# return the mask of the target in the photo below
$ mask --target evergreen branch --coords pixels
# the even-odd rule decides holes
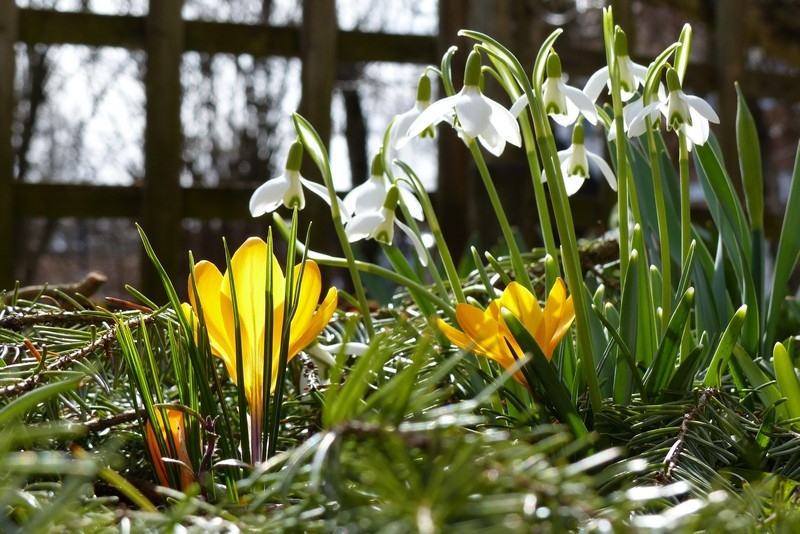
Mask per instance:
[[[102,349],[107,350],[109,345],[114,341],[119,326],[115,325],[111,327],[94,341],[85,346],[59,357],[45,366],[38,372],[16,383],[0,389],[0,397],[7,397],[29,391],[41,383],[46,373],[61,370],[74,362],[82,359],[97,350]],[[155,314],[141,315],[126,320],[123,324],[130,328],[136,327],[142,324],[148,324],[154,322]]]

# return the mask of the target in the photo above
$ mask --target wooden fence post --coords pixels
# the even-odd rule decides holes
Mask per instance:
[[[146,103],[146,122],[144,140],[144,158],[145,176],[142,195],[141,224],[166,271],[176,285],[181,290],[180,280],[185,280],[187,260],[180,247],[180,239],[182,208],[182,192],[179,180],[182,165],[181,156],[183,141],[180,116],[181,98],[180,68],[184,42],[182,14],[183,0],[161,0],[151,3],[146,22],[145,48],[147,55],[145,81]],[[141,270],[141,290],[152,298],[160,298],[165,294],[159,277],[146,255],[142,253]]]
[[[17,35],[17,11],[15,0],[0,0],[0,291],[13,288],[14,279],[14,258],[17,252],[11,249],[13,232],[14,210],[12,199],[12,184],[14,177],[14,152],[12,144],[12,126],[16,101],[14,93],[15,65],[15,56],[14,45]]]
[[[745,24],[748,7],[743,0],[717,0],[715,5],[714,34],[716,87],[719,93],[719,113],[721,120],[721,126],[718,137],[726,166],[741,201],[744,197],[743,186],[740,178],[736,132],[737,97],[734,82],[740,81],[744,73],[747,34]]]
[[[436,202],[437,213],[444,214],[440,219],[441,227],[455,261],[459,260],[466,248],[472,233],[476,227],[474,219],[475,215],[473,188],[469,185],[472,168],[472,160],[468,150],[455,132],[440,124],[438,134],[438,166]],[[467,40],[457,36],[458,29],[467,28],[468,3],[461,0],[439,0],[439,58],[455,43],[460,48],[453,58],[452,69],[452,76],[456,91],[460,90],[463,84],[464,66],[472,44]],[[447,96],[440,92],[439,97]]]
[[[299,113],[310,122],[319,135],[326,148],[330,146],[332,123],[331,115],[332,95],[336,80],[338,48],[338,25],[335,0],[303,0],[303,23],[301,31],[301,43],[300,58],[302,62],[301,79],[301,97]],[[330,221],[330,208],[314,195],[306,195],[306,204],[298,230],[299,237],[304,240],[308,223],[313,222],[310,239],[312,249],[341,256],[341,250],[335,230]],[[313,180],[318,180],[318,173],[307,154],[301,171]],[[325,273],[326,278],[330,278],[330,273]]]

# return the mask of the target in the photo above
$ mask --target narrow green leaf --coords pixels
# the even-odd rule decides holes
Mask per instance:
[[[764,343],[761,349],[766,350],[774,338],[781,306],[787,294],[789,279],[800,256],[800,209],[800,147],[796,156],[790,189],[777,251],[771,292],[767,314]]]
[[[626,347],[633,350],[637,349],[637,338],[639,331],[638,325],[639,321],[639,253],[634,249],[631,253],[627,271],[623,283],[620,307],[620,336]],[[614,402],[626,405],[630,402],[633,370],[626,362],[617,359],[614,380]],[[634,362],[637,356],[633,354]],[[650,310],[643,311],[649,314]]]
[[[750,232],[741,206],[722,163],[712,137],[706,145],[696,146],[694,152],[699,163],[698,176],[703,188],[710,212],[716,224],[722,238],[726,256],[731,262],[739,284],[741,302],[749,307],[743,330],[741,340],[748,353],[755,354],[759,348],[760,326],[760,304],[751,270],[752,252],[753,248]]]
[[[722,387],[722,374],[727,367],[730,356],[736,344],[747,314],[747,305],[742,305],[733,316],[720,341],[709,365],[703,384],[706,387]]]
[[[762,423],[754,440],[755,447],[754,458],[760,464],[765,457],[773,440],[772,436],[776,413],[776,409],[774,405],[770,405],[763,413],[761,419]]]
[[[649,65],[644,85],[643,94],[646,95],[652,95],[655,91],[655,89],[661,78],[661,71],[667,64],[667,60],[674,50],[680,46],[680,44],[676,42],[669,46],[657,56],[655,60]],[[647,97],[647,101],[649,101],[649,97]]]
[[[674,372],[670,381],[667,385],[660,393],[657,400],[666,401],[671,394],[676,394],[682,398],[694,388],[694,380],[707,349],[701,338],[701,343],[687,354],[681,358],[681,363]]]
[[[632,238],[632,248],[639,254],[638,270],[638,300],[637,343],[635,347],[636,361],[648,367],[657,348],[656,321],[656,307],[654,303],[649,267],[647,261],[648,257],[643,240],[643,233],[641,228],[638,224],[633,227]]]
[[[604,315],[600,311],[596,306],[592,305],[595,314],[598,319],[606,328],[613,341],[617,345],[618,353],[628,366],[633,380],[637,386],[637,390],[641,392],[645,399],[647,398],[644,385],[641,378],[634,358],[620,334],[609,319]],[[608,343],[608,348],[611,348],[612,344]],[[618,360],[617,364],[621,363]],[[608,307],[605,309],[608,311]]]
[[[759,136],[754,121],[738,83],[736,83],[737,98],[736,135],[741,176],[744,188],[745,198],[750,220],[751,230],[763,229],[764,219],[764,199],[762,165]]]
[[[678,352],[680,348],[682,335],[694,304],[694,296],[695,292],[693,288],[689,288],[683,295],[670,319],[666,330],[653,360],[644,375],[644,385],[649,396],[655,396],[665,388],[672,378],[678,359]]]
[[[773,353],[773,361],[778,388],[783,396],[787,399],[786,404],[789,418],[800,420],[800,381],[797,376],[795,368],[785,347],[780,343],[775,343]]]
[[[81,373],[80,375],[69,378],[37,387],[11,402],[0,410],[0,428],[6,425],[12,418],[23,418],[28,411],[52,397],[70,391],[75,388],[84,377]]]
[[[784,398],[772,378],[767,375],[755,361],[738,346],[733,352],[733,364],[737,366],[764,406],[775,406],[779,420],[789,419],[788,410],[783,399]]]
[[[503,319],[517,342],[525,353],[532,356],[530,362],[525,365],[530,365],[533,372],[525,374],[538,382],[542,387],[556,414],[563,423],[572,430],[576,438],[581,438],[589,433],[571,400],[570,393],[556,374],[551,362],[547,360],[533,337],[517,318],[507,310],[502,309]]]

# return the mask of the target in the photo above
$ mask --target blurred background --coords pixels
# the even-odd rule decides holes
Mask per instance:
[[[685,21],[694,25],[692,61],[684,89],[709,100],[723,119],[722,127],[714,130],[735,175],[735,80],[739,83],[762,130],[769,233],[777,234],[800,135],[800,7],[792,0],[616,0],[427,0],[0,0],[0,291],[21,285],[76,282],[93,270],[108,276],[103,295],[124,296],[126,283],[156,297],[161,294],[159,278],[143,251],[134,223],[141,225],[180,291],[188,271],[188,253],[223,264],[223,235],[233,251],[248,235],[265,235],[269,218],[251,219],[247,207],[250,194],[262,182],[282,172],[289,144],[295,137],[290,114],[298,109],[329,143],[336,187],[343,193],[369,176],[369,164],[392,117],[414,105],[417,80],[426,64],[438,65],[447,47],[459,45],[453,76],[459,81],[469,43],[456,36],[461,27],[487,32],[502,42],[530,69],[540,43],[556,26],[566,29],[556,45],[570,84],[581,87],[590,74],[604,64],[601,8],[612,4],[616,21],[628,34],[632,58],[646,64],[678,36]],[[442,128],[436,141],[419,141],[398,154],[416,169],[434,197],[449,244],[457,255],[472,244],[488,249],[497,244],[497,231],[466,149],[454,133]],[[529,247],[538,245],[537,219],[523,150],[508,147],[501,158],[486,157],[511,218]],[[571,200],[581,234],[591,237],[606,231],[615,194],[597,179]],[[309,196],[300,231],[313,219],[312,248],[335,253],[337,246],[326,206]],[[308,160],[303,175],[319,182],[319,173]],[[602,132],[594,132],[594,150],[604,150]],[[489,94],[507,105],[508,98],[490,86]],[[570,132],[556,132],[567,144]],[[697,199],[698,216],[702,218],[702,198]]]

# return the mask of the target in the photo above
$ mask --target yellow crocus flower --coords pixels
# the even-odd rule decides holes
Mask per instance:
[[[259,431],[262,418],[264,383],[267,275],[268,261],[272,261],[272,347],[269,392],[273,392],[276,386],[285,310],[285,279],[280,264],[274,255],[268,260],[268,245],[260,238],[250,237],[233,255],[230,262],[232,268],[223,275],[215,265],[207,261],[199,261],[194,268],[195,282],[212,353],[222,359],[232,380],[244,390],[250,408],[251,426],[254,434]],[[321,291],[321,274],[316,262],[310,261],[294,266],[295,295],[297,304],[291,319],[289,334],[287,361],[291,360],[301,350],[313,342],[330,320],[337,306],[338,296],[336,289],[330,288],[321,304],[317,307]],[[234,282],[240,330],[243,377],[238,376],[236,366],[236,337],[231,286],[231,276]],[[198,310],[190,276],[189,281],[190,303],[196,314]]]
[[[458,304],[456,308],[456,319],[463,332],[438,319],[438,326],[449,340],[460,348],[494,360],[507,369],[515,364],[514,354],[520,357],[524,354],[502,317],[502,309],[506,309],[515,316],[530,333],[548,360],[552,358],[554,350],[573,322],[575,315],[571,296],[567,297],[565,284],[559,277],[551,290],[543,311],[535,296],[517,282],[511,282],[498,299],[493,300],[485,310],[463,303]],[[524,385],[528,385],[522,373],[518,370],[513,377]]]

